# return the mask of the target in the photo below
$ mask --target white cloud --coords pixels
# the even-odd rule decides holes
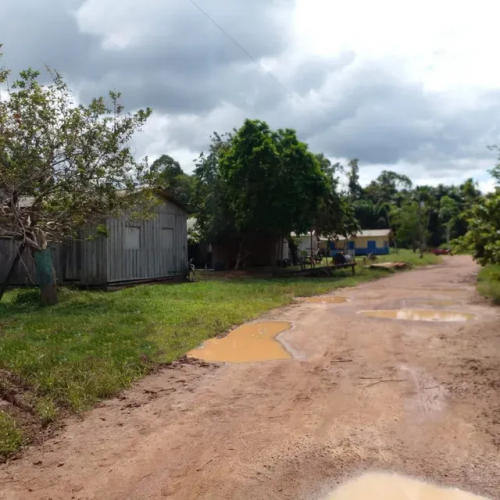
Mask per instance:
[[[298,40],[303,51],[329,56],[348,50],[354,51],[359,58],[370,60],[397,58],[404,61],[406,69],[412,77],[425,83],[425,89],[440,90],[461,87],[496,88],[500,85],[500,67],[494,63],[500,57],[500,46],[497,41],[497,21],[500,14],[500,4],[494,0],[463,0],[459,2],[452,0],[422,0],[415,2],[400,0],[355,0],[348,2],[325,0],[297,0],[294,22]]]
[[[192,169],[192,160],[207,146],[211,132],[229,132],[247,117],[264,119],[273,127],[291,127],[316,151],[332,157],[359,157],[363,183],[375,178],[382,168],[403,172],[419,183],[459,182],[472,175],[486,190],[492,186],[487,172],[495,163],[495,156],[486,146],[500,143],[500,68],[496,64],[500,51],[496,38],[500,5],[492,0],[448,0],[411,2],[403,0],[253,0],[195,0],[206,11],[257,60],[257,64],[187,0],[106,0],[56,0],[46,3],[29,0],[4,0],[5,17],[0,18],[6,65],[18,69],[30,66],[40,68],[45,62],[63,72],[83,101],[112,89],[122,90],[127,109],[152,106],[154,113],[143,133],[134,140],[138,156],[148,155],[153,159],[164,153],[177,157],[188,171]],[[58,30],[48,29],[57,20]]]

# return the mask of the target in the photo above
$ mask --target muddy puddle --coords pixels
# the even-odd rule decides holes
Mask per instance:
[[[417,301],[419,305],[426,306],[452,306],[457,305],[460,303],[459,302],[451,300],[434,300],[430,299],[428,300],[419,300]]]
[[[488,499],[465,491],[454,488],[442,487],[411,478],[394,474],[382,473],[366,473],[360,477],[343,484],[330,495],[326,497],[326,500],[389,499],[408,499],[445,500],[488,500]]]
[[[239,327],[232,331],[224,338],[208,340],[201,348],[188,352],[188,356],[212,362],[222,362],[239,363],[283,359],[291,359],[291,355],[280,342],[276,340],[276,336],[292,327],[289,322],[277,322],[265,322],[246,324]]]
[[[347,298],[342,296],[317,296],[313,297],[308,297],[297,299],[304,302],[312,303],[327,304],[336,304],[343,303],[347,302]]]
[[[411,309],[404,309],[400,310],[373,310],[361,311],[358,313],[366,316],[385,319],[389,319],[413,321],[425,321],[448,322],[460,322],[469,321],[475,319],[475,316],[471,314],[451,311],[427,310]]]

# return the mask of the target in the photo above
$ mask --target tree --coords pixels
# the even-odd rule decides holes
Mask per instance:
[[[172,198],[178,202],[190,213],[193,211],[193,199],[195,191],[195,185],[196,181],[195,177],[185,173],[178,162],[168,155],[163,155],[152,163],[153,170],[158,173],[158,183],[159,187],[165,190]]]
[[[386,202],[384,203],[398,204],[408,193],[412,186],[411,180],[405,175],[390,171],[382,171],[375,181],[372,181],[365,189],[366,195],[375,203]]]
[[[199,229],[203,235],[212,241],[233,239],[239,242],[239,250],[236,264],[238,268],[247,238],[256,235],[266,235],[270,237],[285,237],[292,232],[303,233],[319,227],[324,231],[343,225],[346,219],[341,212],[345,206],[335,190],[334,166],[322,155],[315,155],[308,150],[307,145],[297,139],[295,131],[288,129],[273,131],[265,122],[246,120],[241,128],[232,135],[224,136],[214,135],[208,156],[201,155],[196,169],[197,185],[196,203]]]
[[[351,201],[356,201],[362,196],[363,190],[359,182],[359,159],[352,159],[348,165],[349,169],[347,174],[348,180],[348,188],[349,194]]]
[[[485,196],[470,209],[467,218],[469,226],[469,230],[464,241],[473,241],[475,248],[475,259],[482,265],[500,263],[500,186],[496,191]]]
[[[372,200],[368,199],[360,199],[352,203],[354,211],[355,217],[359,222],[360,226],[364,229],[377,229],[386,228],[387,223],[381,211],[380,205],[374,204]]]
[[[415,251],[418,247],[419,235],[419,212],[418,203],[415,201],[408,201],[400,207],[393,207],[391,211],[391,217],[394,227],[398,246],[405,248],[411,248]]]
[[[455,224],[460,212],[457,203],[454,199],[446,195],[441,197],[439,201],[439,219],[445,228],[446,232],[446,242],[448,246],[450,243],[451,232]]]
[[[265,122],[246,120],[242,127],[236,132],[231,142],[231,146],[222,156],[220,163],[221,174],[226,184],[225,193],[229,201],[229,205],[235,214],[236,228],[240,236],[240,250],[236,266],[237,268],[245,239],[252,234],[266,234],[285,235],[291,232],[302,233],[310,230],[319,207],[328,193],[328,186],[326,178],[315,155],[309,152],[306,145],[297,140],[295,131],[288,129],[272,131]]]
[[[79,228],[88,223],[98,224],[104,216],[129,208],[138,202],[130,196],[152,182],[153,174],[146,161],[136,163],[128,144],[134,133],[140,129],[151,113],[150,109],[140,110],[133,114],[125,114],[120,101],[121,94],[114,92],[109,93],[109,104],[102,98],[95,99],[88,105],[76,105],[74,96],[59,74],[49,71],[52,81],[48,86],[39,84],[39,72],[30,69],[20,73],[20,77],[8,90],[8,97],[0,103],[0,238],[15,240],[31,249],[36,266],[43,303],[54,303],[57,299],[49,243],[77,236]],[[149,190],[142,189],[143,200],[155,198]]]
[[[498,185],[494,192],[475,200],[473,204],[471,203],[465,215],[468,225],[468,232],[462,237],[454,241],[454,244],[457,249],[466,251],[473,247],[474,249],[474,257],[481,265],[494,264],[500,264],[500,175],[497,175],[499,171],[498,165],[491,172]]]
[[[222,177],[220,169],[220,161],[222,156],[231,146],[232,134],[221,135],[214,133],[211,138],[208,154],[201,153],[196,164],[195,173],[196,180],[194,198],[194,203],[197,222],[197,231],[200,239],[214,243],[231,240],[237,237],[235,214],[229,205],[229,198],[226,194],[227,185]]]

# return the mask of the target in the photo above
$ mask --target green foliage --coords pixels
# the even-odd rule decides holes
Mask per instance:
[[[160,363],[175,360],[207,339],[254,318],[271,309],[291,303],[295,297],[321,294],[342,287],[353,286],[359,283],[378,278],[386,273],[358,266],[357,276],[351,276],[350,271],[339,271],[335,277],[322,279],[287,278],[283,279],[243,278],[232,280],[214,280],[174,285],[156,285],[135,287],[112,293],[83,291],[61,288],[59,304],[47,309],[35,303],[16,303],[17,291],[6,293],[6,300],[0,304],[0,322],[2,329],[0,340],[0,369],[11,373],[21,380],[24,389],[31,392],[36,414],[41,425],[46,425],[57,419],[62,408],[80,411],[90,407],[100,399],[112,396],[148,372]],[[22,437],[10,418],[5,425],[0,420],[0,453],[8,453],[20,445]],[[439,261],[433,254],[419,259],[411,252],[403,252],[383,257],[380,261],[411,261],[418,266]]]
[[[228,205],[235,214],[236,229],[242,235],[257,233],[286,234],[291,232],[302,233],[310,229],[317,211],[327,193],[328,187],[325,176],[316,157],[308,151],[304,143],[299,142],[294,131],[289,129],[273,132],[265,122],[246,120],[244,124],[236,133],[231,142],[231,146],[222,156],[220,162],[220,174],[226,186],[225,192]]]
[[[195,191],[196,177],[184,173],[179,163],[171,157],[167,155],[163,155],[152,163],[152,168],[158,174],[157,183],[158,187],[168,193],[173,199],[179,203],[190,213],[193,211],[193,200]]]
[[[23,440],[21,431],[17,426],[13,417],[3,411],[0,411],[0,456],[5,456],[17,451],[22,446]]]
[[[451,234],[452,230],[456,223],[457,218],[460,214],[458,203],[454,199],[447,195],[444,195],[439,201],[439,219],[445,228],[446,232],[446,240],[448,244],[450,242]]]
[[[252,235],[263,234],[276,237],[293,233],[302,234],[314,228],[320,233],[332,233],[343,234],[353,228],[357,228],[351,208],[346,201],[337,191],[338,182],[335,176],[336,165],[332,166],[323,155],[315,155],[308,151],[307,145],[297,139],[295,131],[289,129],[272,131],[265,122],[246,120],[242,127],[232,135],[214,135],[208,155],[201,154],[196,169],[196,209],[199,233],[202,238],[211,242],[235,240],[241,242],[240,249],[246,239]]]
[[[367,198],[371,199],[373,203],[377,204],[384,203],[396,203],[412,188],[412,182],[407,176],[391,171],[382,171],[375,181],[372,181],[364,190]]]
[[[56,405],[49,397],[43,397],[36,400],[35,411],[37,415],[40,420],[42,426],[44,427],[55,421],[57,417],[57,409]]]
[[[463,214],[473,206],[482,195],[473,180],[469,179],[459,186],[413,186],[411,181],[407,176],[389,171],[384,171],[366,187],[358,189],[359,165],[354,159],[347,174],[348,180],[348,191],[356,219],[363,229],[391,228],[395,236],[395,243],[399,246],[414,248],[438,247],[444,243],[449,244],[451,239],[463,236],[467,230],[467,222]]]
[[[473,235],[471,232],[467,232],[466,234],[454,239],[450,241],[450,248],[454,254],[463,254],[474,255],[475,251],[475,243]]]
[[[420,253],[405,249],[400,249],[396,251],[393,251],[388,255],[377,256],[377,262],[387,262],[398,261],[407,263],[411,267],[416,267],[432,265],[437,265],[442,261],[441,257],[435,255],[431,253],[425,252],[421,258]]]
[[[500,263],[500,187],[494,192],[483,197],[474,204],[467,214],[467,218],[469,229],[467,236],[467,242],[473,242],[475,250],[474,256],[479,263],[483,265]]]
[[[13,302],[17,305],[29,305],[38,304],[40,300],[40,294],[38,289],[21,289],[14,295]]]
[[[88,105],[76,105],[74,95],[57,72],[48,71],[53,83],[44,86],[39,82],[40,72],[29,69],[20,73],[20,77],[8,90],[8,98],[0,102],[0,238],[23,240],[36,250],[43,248],[47,241],[57,241],[75,234],[79,227],[89,222],[98,222],[102,216],[122,210],[137,201],[125,195],[151,183],[154,176],[146,161],[136,162],[128,144],[134,133],[142,127],[151,113],[150,108],[125,115],[120,93],[110,92],[108,101],[101,97],[95,99]],[[153,194],[143,189],[143,199],[153,200]]]
[[[398,247],[417,249],[419,240],[419,209],[418,202],[414,201],[407,201],[400,207],[394,206],[391,211],[391,217],[394,227],[397,228],[396,233],[396,238]]]
[[[226,193],[227,186],[222,177],[219,166],[223,153],[231,147],[232,134],[220,135],[215,132],[211,139],[208,154],[201,153],[196,165],[195,174],[196,178],[195,201],[197,223],[196,232],[198,239],[211,242],[226,241],[237,236],[235,215],[228,203]]]
[[[478,291],[484,296],[488,298],[492,299],[495,304],[500,305],[500,265],[496,265],[490,264],[481,269],[478,278]]]
[[[359,179],[359,159],[352,159],[348,165],[349,169],[347,174],[348,180],[348,188],[349,196],[351,201],[355,201],[361,198],[363,193],[363,189],[360,184]]]

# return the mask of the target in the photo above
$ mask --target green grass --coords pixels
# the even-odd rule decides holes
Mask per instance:
[[[15,420],[11,416],[0,410],[0,456],[4,455],[8,455],[17,450],[21,447],[23,439],[22,438],[22,433],[16,424]]]
[[[90,407],[100,399],[112,396],[148,372],[160,363],[171,362],[197,346],[204,340],[226,331],[271,309],[291,303],[295,297],[322,294],[340,287],[346,287],[387,275],[386,271],[365,269],[360,263],[356,276],[352,276],[350,270],[340,271],[332,278],[293,278],[273,279],[249,277],[172,285],[139,286],[116,292],[82,291],[61,288],[59,296],[59,304],[51,307],[39,306],[37,292],[33,290],[9,291],[0,304],[0,370],[5,370],[22,383],[22,394],[37,416],[41,427],[50,423],[66,411],[81,411]],[[399,254],[383,260],[410,260],[414,257],[412,252],[403,251]],[[8,452],[19,440],[0,436],[12,445],[0,448],[0,454]],[[0,423],[0,435],[13,436],[13,428]],[[416,261],[417,265],[439,262],[435,256]]]
[[[478,278],[478,291],[484,296],[488,298],[492,299],[493,303],[500,305],[500,265],[487,265],[481,269]]]
[[[438,256],[431,253],[424,253],[421,259],[420,254],[411,250],[405,249],[399,249],[397,252],[391,249],[391,254],[382,256],[377,256],[377,262],[382,262],[400,261],[405,262],[413,266],[421,266],[432,265],[440,263],[442,259]]]

